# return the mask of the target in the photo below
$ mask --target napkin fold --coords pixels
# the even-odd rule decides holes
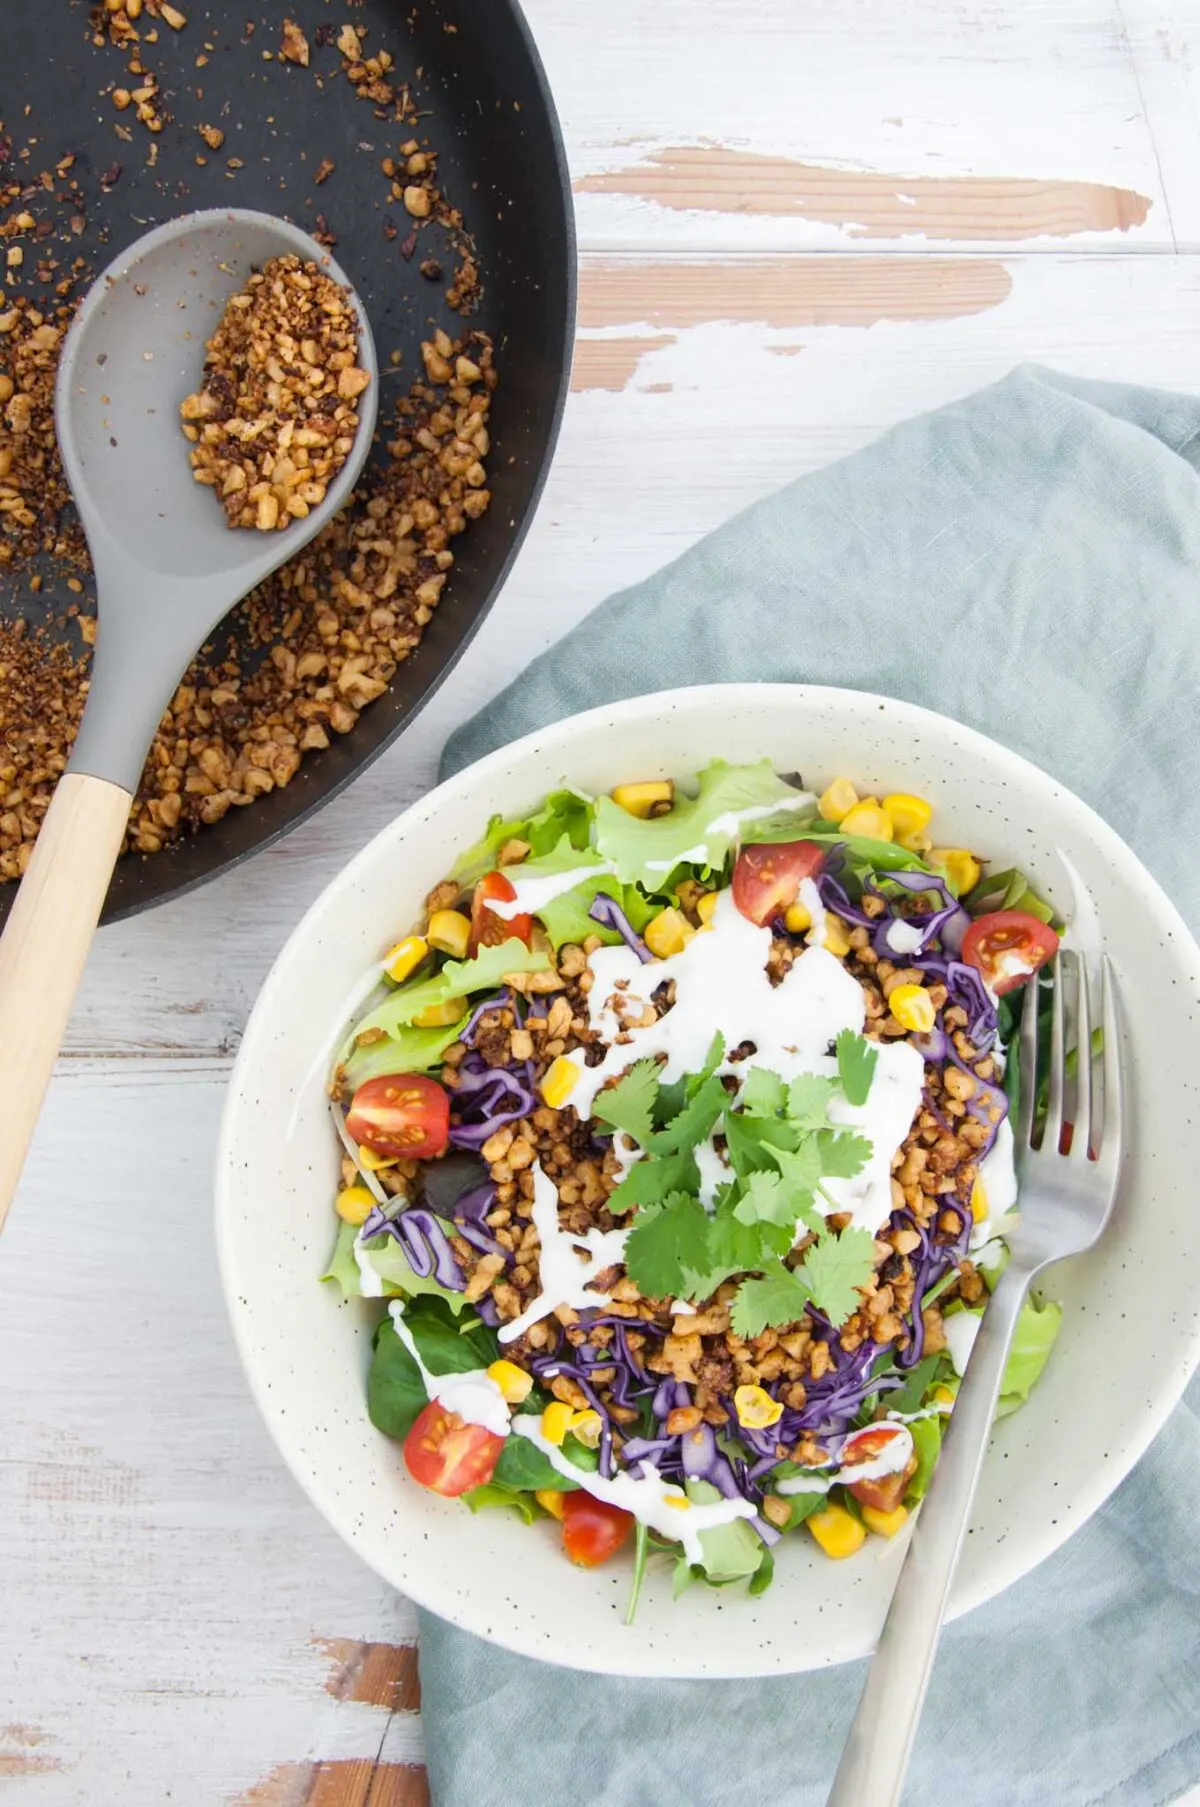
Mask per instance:
[[[858,454],[803,478],[745,511],[659,573],[607,601],[449,741],[442,767],[447,774],[534,728],[602,702],[685,684],[745,680],[823,683],[888,693],[955,716],[1024,754],[1090,802],[1140,855],[1197,933],[1200,911],[1200,398],[1077,379],[1026,366],[991,388],[898,427]],[[924,1807],[1160,1807],[1200,1778],[1200,1379],[1137,1468],[1085,1528],[1025,1580],[946,1630],[904,1799]],[[517,1657],[421,1614],[423,1720],[434,1807],[708,1807],[743,1800],[812,1807],[823,1804],[866,1670],[862,1662],[810,1675],[741,1682],[652,1682],[595,1676]]]

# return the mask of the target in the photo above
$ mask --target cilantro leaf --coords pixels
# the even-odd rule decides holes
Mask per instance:
[[[648,1146],[656,1152],[673,1153],[694,1147],[709,1136],[730,1101],[719,1078],[711,1075],[705,1078],[691,1099],[669,1123],[650,1137]]]
[[[872,1153],[873,1145],[870,1140],[852,1132],[834,1133],[830,1131],[821,1131],[815,1136],[820,1178],[852,1178],[861,1171]]]
[[[743,1084],[740,1101],[743,1111],[750,1115],[765,1116],[775,1116],[782,1110],[785,1100],[785,1090],[782,1079],[775,1073],[763,1067],[752,1067]]]
[[[753,1171],[771,1171],[775,1151],[780,1148],[794,1150],[799,1146],[800,1135],[792,1126],[778,1119],[748,1117],[741,1113],[727,1110],[724,1129],[729,1160],[739,1178],[744,1179]]]
[[[813,1074],[801,1074],[788,1087],[786,1110],[789,1120],[804,1129],[818,1129],[827,1127],[827,1106],[835,1088],[835,1081]]]
[[[817,1236],[825,1232],[824,1216],[815,1208],[814,1195],[823,1170],[821,1166],[815,1141],[809,1137],[796,1151],[772,1150],[778,1171],[787,1189],[793,1229],[797,1221],[802,1222],[806,1230]]]
[[[653,1207],[661,1204],[674,1192],[696,1193],[699,1186],[699,1173],[692,1151],[688,1150],[660,1157],[649,1155],[636,1162],[606,1201],[609,1210],[617,1216],[634,1207]]]
[[[771,1223],[794,1230],[797,1211],[792,1201],[792,1192],[779,1173],[760,1171],[749,1175],[733,1212],[734,1217],[743,1224]]]
[[[796,1321],[804,1314],[811,1296],[802,1277],[803,1269],[795,1275],[780,1264],[760,1277],[745,1280],[739,1288],[732,1307],[731,1324],[736,1335],[745,1338],[757,1336],[769,1326],[781,1326]]]
[[[690,1267],[686,1275],[689,1289],[685,1296],[697,1300],[709,1297],[724,1280],[737,1274],[757,1271],[788,1252],[794,1239],[794,1224],[783,1227],[764,1222],[746,1224],[736,1216],[736,1187],[723,1188],[716,1213],[709,1222],[707,1240],[708,1265],[703,1272]]]
[[[878,1050],[869,1044],[862,1035],[844,1028],[835,1039],[840,1082],[845,1095],[851,1105],[860,1106],[865,1103],[870,1090],[878,1058]]]
[[[840,1327],[861,1303],[857,1289],[866,1283],[874,1266],[874,1237],[867,1229],[850,1227],[837,1236],[825,1235],[807,1251],[800,1273],[813,1301],[835,1327]]]
[[[598,1093],[593,1104],[592,1115],[628,1134],[640,1145],[647,1146],[653,1133],[652,1108],[658,1088],[658,1065],[649,1059],[638,1061],[613,1085]]]
[[[627,1273],[641,1292],[649,1298],[664,1298],[687,1292],[687,1272],[703,1271],[708,1261],[707,1247],[709,1220],[698,1198],[680,1192],[670,1196],[659,1210],[639,1214],[625,1246],[624,1256]]]

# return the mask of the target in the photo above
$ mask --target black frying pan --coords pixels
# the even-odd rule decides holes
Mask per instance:
[[[150,226],[189,209],[233,205],[277,212],[312,230],[320,213],[337,239],[335,253],[367,306],[383,367],[393,347],[404,352],[399,377],[386,379],[379,411],[421,371],[419,344],[435,323],[454,334],[463,324],[418,266],[431,253],[451,272],[455,258],[436,230],[420,236],[417,255],[405,260],[403,212],[392,209],[401,233],[385,238],[381,159],[396,147],[397,129],[352,92],[335,49],[315,49],[309,70],[263,61],[262,50],[278,51],[283,17],[297,19],[312,43],[319,25],[367,27],[366,47],[392,51],[396,83],[408,79],[426,114],[413,129],[439,152],[439,184],[462,213],[477,246],[484,295],[470,323],[492,335],[500,378],[491,413],[490,510],[456,542],[452,578],[419,649],[347,736],[307,758],[292,783],[159,854],[120,860],[103,918],[114,921],[199,884],[287,832],[342,788],[401,732],[459,657],[495,597],[531,519],[554,445],[566,391],[574,316],[575,254],[569,183],[557,120],[541,65],[516,0],[204,0],[175,0],[189,22],[178,35],[164,25],[143,59],[158,75],[172,120],[158,136],[157,165],[147,167],[148,135],[105,92],[112,83],[128,86],[127,56],[92,45],[87,7],[78,0],[0,0],[0,120],[18,148],[36,134],[31,175],[73,152],[75,174],[88,197],[86,234],[52,247],[67,260],[81,251],[96,270]],[[61,580],[37,596],[0,574],[0,614],[52,621],[71,599]],[[201,123],[218,125],[227,135],[219,153],[209,153],[195,129]],[[325,157],[337,166],[326,184],[315,186],[312,173]],[[98,178],[121,162],[121,176],[106,194]],[[0,922],[17,887],[0,882]],[[116,137],[117,121],[133,130],[132,144]],[[230,155],[244,163],[232,178],[225,172]],[[326,72],[323,89],[312,78],[316,66]]]

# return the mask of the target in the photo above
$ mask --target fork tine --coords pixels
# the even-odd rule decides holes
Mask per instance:
[[[1109,957],[1105,955],[1102,962],[1103,1078],[1103,1122],[1097,1148],[1097,1167],[1106,1182],[1115,1182],[1122,1156],[1124,1127],[1123,1069],[1115,975]]]
[[[1081,951],[1076,957],[1077,973],[1076,1036],[1077,1064],[1075,1122],[1069,1158],[1077,1162],[1087,1162],[1096,1132],[1095,1117],[1094,1063],[1092,1056],[1088,961]]]
[[[1061,955],[1056,953],[1053,964],[1053,986],[1047,1111],[1041,1146],[1054,1153],[1059,1149],[1062,1131],[1065,1082],[1065,1024],[1063,967]]]
[[[1035,974],[1024,988],[1022,1003],[1019,1052],[1019,1095],[1017,1123],[1015,1127],[1015,1145],[1018,1150],[1031,1146],[1032,1131],[1038,1079],[1037,1062],[1038,979]]]

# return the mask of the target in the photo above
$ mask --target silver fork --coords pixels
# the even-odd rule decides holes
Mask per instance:
[[[1033,1280],[1050,1264],[1085,1251],[1099,1239],[1111,1215],[1121,1163],[1123,1100],[1119,1013],[1110,961],[1096,952],[1069,955],[1076,972],[1073,1018],[1078,1054],[1074,1084],[1068,1075],[1065,958],[1060,952],[1053,964],[1053,996],[1046,1121],[1039,1142],[1034,1142],[1037,1071],[1037,1013],[1032,989],[1021,1014],[1019,1114],[1014,1128],[1020,1189],[1018,1226],[1010,1240],[1010,1260],[989,1301],[949,1422],[939,1462],[913,1531],[882,1633],[828,1800],[828,1807],[897,1807],[983,1460],[1018,1315]],[[1091,1053],[1095,973],[1100,975],[1103,1045],[1099,1057]],[[1067,1153],[1062,1153],[1065,1125],[1073,1121]]]

